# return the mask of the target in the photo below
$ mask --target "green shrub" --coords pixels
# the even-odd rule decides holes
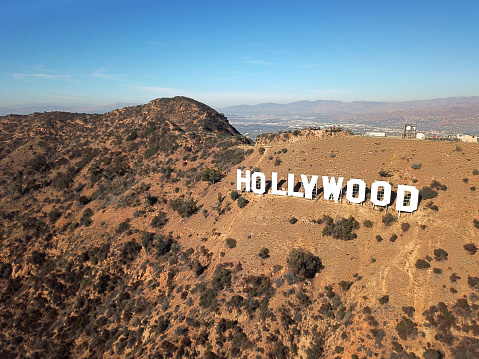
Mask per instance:
[[[405,222],[401,224],[401,228],[403,232],[407,232],[410,228],[410,224],[406,222]]]
[[[437,197],[438,194],[439,193],[427,185],[419,190],[419,193],[423,200],[424,199],[431,199]]]
[[[264,154],[265,150],[265,149],[266,148],[262,147],[258,149],[259,154],[262,155]]]
[[[381,242],[383,240],[382,236],[378,235],[376,235],[376,238],[377,242]]]
[[[388,171],[381,169],[383,170],[381,170],[378,172],[380,176],[385,178],[390,177],[393,175]]]
[[[439,181],[433,180],[435,181],[431,182],[430,187],[437,190],[443,190],[443,191],[447,190],[447,186],[438,182]]]
[[[150,224],[151,227],[156,228],[161,228],[165,226],[168,220],[166,217],[166,214],[162,211],[160,210],[158,215],[154,216]]]
[[[210,183],[213,184],[219,181],[223,178],[224,174],[223,173],[220,169],[216,168],[205,168],[201,171],[200,175],[201,179]]]
[[[473,223],[475,228],[479,229],[479,220],[475,219],[474,218]]]
[[[474,288],[479,289],[479,277],[474,277],[468,276],[468,285],[472,288]]]
[[[123,246],[120,257],[120,262],[124,264],[127,264],[133,261],[140,252],[142,247],[142,246],[133,239],[133,240],[126,242]]]
[[[54,223],[62,216],[61,212],[56,209],[54,209],[48,213],[48,216],[51,222]]]
[[[444,356],[440,351],[432,349],[426,349],[424,353],[423,354],[423,358],[426,359],[439,359],[444,358]]]
[[[357,238],[357,234],[352,231],[359,228],[359,224],[354,217],[350,216],[349,218],[341,218],[335,223],[332,218],[328,216],[324,216],[323,219],[325,222],[325,226],[322,232],[323,236],[333,236],[334,239],[351,240]]]
[[[426,269],[430,267],[430,266],[429,262],[423,259],[418,259],[415,264],[416,268],[421,269]]]
[[[307,355],[306,359],[315,359],[323,357],[324,351],[324,344],[322,340],[316,339],[315,340],[311,345],[311,346],[306,349],[306,355]],[[282,356],[282,358],[286,358],[286,356]],[[292,133],[294,134],[297,130]],[[276,358],[280,358],[279,356]]]
[[[298,222],[298,219],[294,217],[293,217],[289,219],[289,223],[292,224],[294,224]]]
[[[92,217],[94,213],[93,213],[92,209],[88,208],[84,210],[82,216],[80,220],[80,225],[86,226],[87,227],[91,225],[92,223],[91,217]]]
[[[312,278],[321,271],[323,267],[320,258],[314,255],[310,252],[301,248],[295,248],[291,250],[287,259],[287,263],[290,269],[299,279]]]
[[[373,222],[371,220],[368,220],[364,221],[364,226],[367,228],[372,228],[373,226]]]
[[[338,284],[342,289],[344,291],[348,291],[353,284],[355,282],[351,281],[345,281],[343,280],[338,283]]]
[[[180,197],[174,200],[170,200],[170,205],[173,210],[177,211],[179,215],[183,218],[185,217],[187,218],[194,214],[198,211],[199,207],[197,207],[196,202],[195,200],[191,198],[188,200],[186,200],[182,197]]]
[[[240,197],[239,193],[235,190],[234,189],[231,193],[231,198],[234,202],[235,201]]]
[[[242,196],[240,196],[237,201],[238,207],[241,208],[245,207],[249,202],[247,199]]]
[[[422,166],[422,164],[420,163],[413,163],[411,166],[412,169],[416,170],[421,168]]]
[[[204,308],[208,308],[211,307],[214,302],[216,298],[216,292],[211,289],[206,289],[200,296],[199,305]]]
[[[438,209],[439,209],[437,205],[436,205],[431,201],[430,201],[426,204],[426,208],[428,208],[434,211],[438,211]]]
[[[463,246],[466,251],[471,255],[474,255],[477,251],[478,250],[476,246],[472,243],[468,243]]]
[[[280,166],[282,162],[282,160],[278,157],[276,157],[274,163],[275,166]]]
[[[235,248],[237,244],[237,241],[235,239],[231,238],[227,238],[226,241],[226,243],[227,247],[231,248]]]
[[[138,134],[136,130],[132,130],[134,131],[131,131],[129,135],[127,136],[126,141],[134,141],[137,137],[138,139]]]
[[[440,248],[439,249],[435,249],[434,252],[435,260],[439,261],[443,260],[447,260],[448,258],[448,254],[444,249]]]
[[[472,172],[473,175],[479,175],[479,170],[478,169],[474,169]]]
[[[218,290],[222,290],[226,287],[229,287],[231,284],[231,270],[225,268],[219,267],[217,267],[213,276],[212,281],[213,289]]]
[[[288,151],[287,148],[285,148],[281,149],[282,154],[283,153],[286,153]]]
[[[386,226],[390,226],[392,223],[396,221],[396,218],[390,213],[388,213],[382,217],[382,221]]]
[[[389,295],[385,295],[381,297],[378,300],[380,304],[387,304],[389,301]]]
[[[120,223],[117,228],[116,231],[117,234],[120,234],[126,231],[130,228],[129,220],[127,220],[125,221]]]
[[[171,231],[167,237],[161,234],[153,236],[155,241],[154,245],[156,249],[156,256],[159,257],[168,253],[171,249],[172,245],[174,241]]]
[[[266,259],[270,257],[269,253],[269,249],[264,247],[260,250],[259,255],[262,259]]]
[[[403,317],[400,322],[396,325],[396,330],[398,334],[401,339],[405,340],[409,337],[411,337],[417,335],[417,327],[416,329],[417,324],[413,322],[409,319],[405,317]]]
[[[395,242],[397,240],[398,236],[394,233],[393,233],[390,238],[390,242]]]

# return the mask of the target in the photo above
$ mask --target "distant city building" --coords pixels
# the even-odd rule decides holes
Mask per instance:
[[[366,132],[365,136],[370,137],[386,137],[386,133],[385,132],[381,132],[374,131],[370,132]]]
[[[421,132],[417,132],[416,134],[416,138],[419,139],[423,140],[423,139],[427,138],[426,137],[425,133]]]
[[[463,143],[464,142],[478,142],[478,140],[477,136],[471,135],[462,135],[461,139]]]

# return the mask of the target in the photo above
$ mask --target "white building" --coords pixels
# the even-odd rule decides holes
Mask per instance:
[[[374,131],[370,132],[366,132],[365,136],[370,137],[386,137],[386,133],[385,132],[381,132]]]
[[[463,143],[464,142],[478,142],[478,140],[477,136],[471,135],[462,135],[461,139]]]
[[[425,139],[426,136],[425,133],[421,132],[417,132],[416,134],[416,138],[418,139],[422,139],[421,140]]]

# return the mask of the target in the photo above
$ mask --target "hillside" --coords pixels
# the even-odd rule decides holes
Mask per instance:
[[[100,358],[133,357],[184,358],[370,358],[477,358],[479,354],[479,253],[479,208],[476,189],[479,185],[479,149],[478,145],[364,138],[338,132],[318,135],[298,134],[297,138],[252,145],[229,124],[225,117],[205,105],[187,98],[157,99],[145,105],[123,108],[101,115],[53,113],[0,117],[0,357]],[[379,179],[423,189],[418,211],[399,217],[395,210],[342,202],[236,192],[236,168],[261,171],[268,177],[275,171],[284,180],[288,173],[363,179],[368,185]]]

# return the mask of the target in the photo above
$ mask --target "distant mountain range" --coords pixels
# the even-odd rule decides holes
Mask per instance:
[[[479,96],[473,97],[455,97],[425,100],[397,102],[383,102],[361,101],[348,102],[319,100],[315,101],[300,101],[284,104],[266,103],[250,106],[251,105],[230,106],[219,110],[227,116],[245,122],[259,124],[274,121],[288,125],[293,118],[297,119],[303,117],[319,124],[324,123],[334,123],[344,125],[353,124],[373,126],[383,128],[399,128],[406,122],[412,122],[420,124],[423,131],[442,131],[448,133],[467,133],[474,134],[479,132]]]
[[[89,113],[103,113],[124,107],[138,105],[135,103],[124,103],[118,102],[106,105],[84,104],[66,104],[44,103],[33,103],[9,106],[10,107],[0,107],[0,116],[11,114],[16,114],[25,115],[37,112],[63,111],[66,112]]]
[[[466,109],[477,115],[479,107],[479,96],[472,97],[455,97],[426,100],[421,100],[397,102],[384,102],[362,101],[347,102],[327,100],[307,101],[298,101],[286,104],[270,103],[264,103],[256,105],[245,105],[231,106],[219,109],[221,111],[225,113],[238,114],[275,114],[280,115],[291,114],[314,115],[356,115],[388,113],[411,111],[421,111],[425,112],[436,111],[444,112],[445,110],[467,112]]]

